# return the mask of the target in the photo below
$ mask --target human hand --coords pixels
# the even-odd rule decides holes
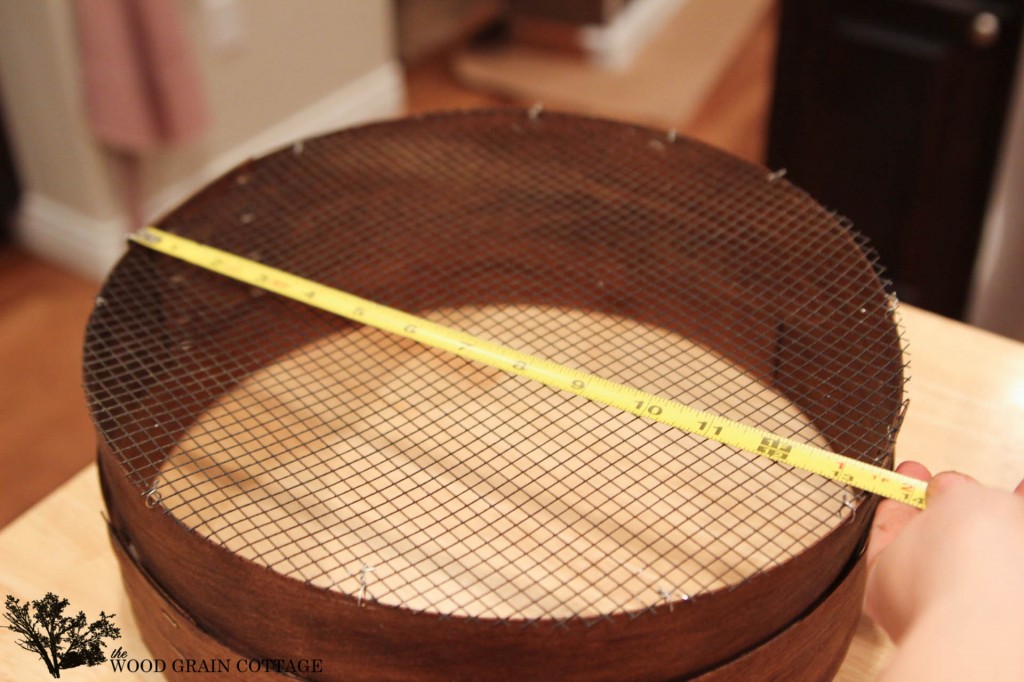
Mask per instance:
[[[957,679],[958,666],[972,664],[971,675],[979,673],[978,665],[993,666],[991,673],[1013,670],[1011,680],[1024,678],[1024,559],[1024,480],[1013,494],[988,488],[967,476],[949,471],[932,477],[924,466],[906,461],[898,471],[929,482],[924,512],[886,499],[877,510],[868,550],[869,574],[865,598],[865,610],[901,647],[890,671],[898,678],[907,673],[924,680],[923,669],[931,668],[944,679]]]

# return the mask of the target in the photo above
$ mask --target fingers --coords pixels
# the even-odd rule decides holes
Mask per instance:
[[[879,505],[873,522],[867,554],[867,558],[870,566],[876,557],[898,534],[908,522],[918,514],[919,510],[911,506],[892,500],[883,500]],[[895,471],[928,482],[932,477],[928,469],[919,463],[912,461],[902,462]]]
[[[932,500],[947,494],[958,487],[967,484],[972,484],[977,485],[977,481],[969,475],[953,471],[946,471],[938,474],[931,478],[926,493],[926,506]]]
[[[901,463],[897,466],[896,471],[916,479],[924,481],[929,481],[932,477],[932,473],[922,464],[912,460],[908,460]]]
[[[933,499],[937,496],[942,496],[964,484],[971,484],[980,485],[977,480],[966,474],[954,471],[948,471],[939,473],[932,477],[929,483],[926,495],[926,507],[928,500]],[[1024,480],[1021,480],[1013,491],[1015,495],[1024,496]]]

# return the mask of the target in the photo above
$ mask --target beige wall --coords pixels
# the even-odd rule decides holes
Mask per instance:
[[[268,126],[388,61],[394,53],[390,2],[357,0],[243,0],[239,3],[246,35],[246,44],[220,54],[203,41],[202,0],[191,0],[187,5],[198,58],[206,79],[206,91],[216,120],[231,125],[216,125],[208,142],[213,149],[226,149],[238,144]]]
[[[92,140],[81,104],[72,20],[67,4],[59,0],[0,0],[0,83],[9,135],[22,183],[32,191],[101,219],[113,217],[118,213],[104,156]]]
[[[261,153],[288,140],[364,119],[400,113],[402,96],[401,74],[396,64],[391,0],[181,0],[194,52],[201,71],[212,123],[204,138],[185,147],[156,151],[143,158],[143,189],[147,214],[163,210],[246,156]],[[14,152],[26,193],[18,233],[27,246],[99,277],[116,257],[128,222],[115,182],[115,169],[107,152],[96,143],[87,126],[79,81],[73,21],[69,0],[0,0],[0,87]],[[241,28],[241,39],[226,46],[217,40],[215,12],[225,8]]]
[[[391,3],[385,0],[236,0],[245,34],[244,44],[222,51],[208,44],[203,0],[187,0],[185,4],[198,63],[202,72],[213,124],[203,142],[188,149],[170,151],[153,157],[147,167],[146,192],[153,200],[155,210],[163,210],[158,194],[223,155],[243,145],[268,128],[302,110],[391,60],[395,52]]]

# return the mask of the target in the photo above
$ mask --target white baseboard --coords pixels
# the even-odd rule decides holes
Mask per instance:
[[[99,219],[80,212],[63,203],[31,191],[22,196],[14,226],[14,239],[31,252],[97,281],[103,280],[125,249],[125,231],[128,220],[120,218]]]
[[[144,203],[146,216],[158,216],[177,205],[204,185],[243,162],[305,138],[365,122],[399,116],[404,108],[404,81],[400,65],[392,60],[251,138],[242,144],[212,159],[186,178],[163,189]],[[102,280],[125,250],[125,227],[129,222],[126,216],[101,219],[90,216],[64,203],[29,189],[22,200],[15,223],[15,239],[29,250],[93,279]]]
[[[580,42],[592,63],[600,67],[623,72],[632,62],[637,53],[645,47],[651,37],[659,31],[667,21],[677,14],[688,0],[633,0],[607,25],[587,25],[580,30]]]

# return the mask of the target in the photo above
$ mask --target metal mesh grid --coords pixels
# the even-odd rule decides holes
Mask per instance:
[[[88,328],[85,365],[87,393],[99,432],[141,494],[198,533],[246,558],[314,585],[416,610],[480,618],[557,620],[632,612],[737,584],[801,552],[854,513],[860,497],[837,484],[397,339],[133,247],[105,285]],[[502,343],[789,436],[878,462],[888,461],[901,410],[903,363],[890,302],[860,244],[839,221],[782,180],[700,145],[645,129],[573,117],[490,111],[371,126],[304,142],[229,174],[160,223],[160,227]]]

